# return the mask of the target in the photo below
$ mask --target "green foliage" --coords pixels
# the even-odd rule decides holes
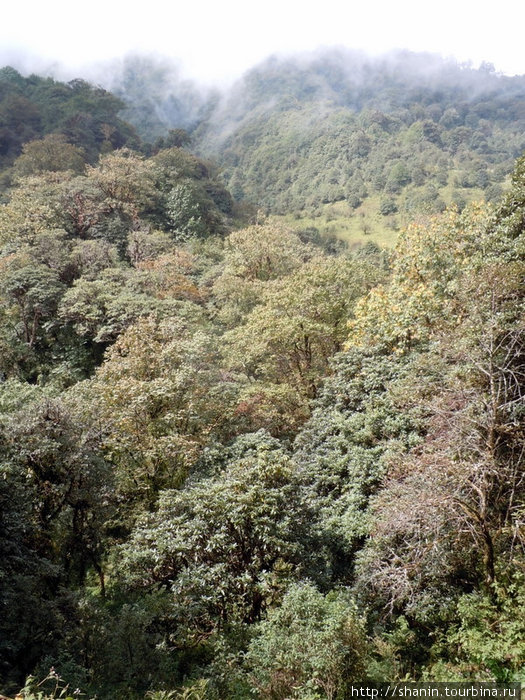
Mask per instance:
[[[383,198],[380,203],[380,207],[379,210],[382,215],[386,216],[390,214],[396,213],[398,210],[397,206],[394,200],[390,198]]]
[[[178,227],[194,236],[196,221],[200,237],[223,228],[224,214],[218,207],[225,205],[224,192],[209,176],[208,169],[201,161],[177,148],[173,148],[154,159],[147,159],[127,148],[101,156],[97,165],[87,166],[84,175],[77,175],[71,170],[56,172],[49,170],[21,178],[11,193],[8,203],[0,208],[1,271],[0,300],[2,361],[0,367],[6,376],[20,376],[34,380],[38,378],[66,385],[86,376],[101,359],[103,350],[136,320],[152,314],[163,317],[177,313],[179,300],[203,304],[205,297],[188,274],[193,272],[192,266],[177,249],[166,219],[167,202],[171,201],[171,216],[187,223]],[[192,217],[182,204],[170,200],[168,193],[178,187],[191,192],[191,207],[198,207],[198,218]],[[46,148],[53,142],[52,155],[68,160],[60,149],[69,146],[61,137],[49,136]],[[161,221],[168,231],[150,230],[153,221]],[[186,177],[180,178],[177,164],[181,164]]]
[[[524,224],[525,182],[525,157],[517,160],[515,169],[512,174],[512,188],[504,198],[498,210],[498,224],[503,230],[505,235],[513,239],[519,236],[523,231]]]
[[[472,205],[460,214],[454,209],[447,211],[443,216],[412,224],[400,236],[392,263],[392,278],[388,287],[378,286],[356,305],[355,318],[350,324],[350,344],[363,347],[370,345],[400,353],[425,343],[436,329],[447,318],[447,306],[453,298],[457,288],[457,279],[465,268],[478,266],[483,256],[497,256],[503,254],[509,243],[498,236],[490,236],[487,231],[492,212],[481,205]]]
[[[2,282],[1,290],[4,294],[16,328],[16,333],[26,344],[31,349],[38,341],[42,342],[42,335],[50,326],[55,315],[59,299],[63,290],[63,286],[57,274],[44,265],[38,266],[34,264],[21,267],[15,266],[7,270]]]
[[[191,186],[185,183],[179,183],[169,193],[167,197],[166,208],[166,214],[169,222],[170,230],[173,231],[174,239],[179,242],[183,242],[189,239],[203,234],[205,230],[200,207]]]
[[[435,680],[454,677],[460,680],[483,679],[502,683],[515,682],[523,682],[523,663],[525,658],[524,635],[524,603],[522,578],[521,574],[510,575],[508,584],[497,588],[497,598],[492,599],[477,592],[464,595],[458,600],[458,621],[436,645],[432,655],[442,657],[425,669],[426,677]]]
[[[208,681],[204,679],[201,679],[191,684],[183,690],[179,691],[149,691],[146,695],[147,700],[205,700],[206,696],[206,692],[208,685]]]
[[[203,449],[209,442],[230,434],[236,386],[223,381],[217,357],[216,339],[209,330],[201,309],[192,303],[180,304],[174,318],[158,320],[151,316],[140,320],[123,334],[107,354],[106,360],[90,383],[80,387],[79,400],[88,402],[92,409],[92,420],[96,423],[102,421],[106,435],[104,443],[106,453],[115,466],[118,485],[124,501],[122,508],[124,513],[136,503],[154,503],[160,489],[177,486],[182,483]]]
[[[135,589],[150,590],[160,585],[170,591],[171,601],[169,608],[171,645],[201,643],[233,622],[253,623],[279,595],[289,579],[307,572],[317,556],[307,528],[313,514],[303,500],[294,466],[281,448],[269,447],[263,439],[255,451],[230,462],[217,476],[191,484],[182,491],[169,490],[160,493],[157,511],[141,520],[122,552],[124,570],[130,585]]]
[[[212,166],[179,147],[170,147],[159,151],[151,160],[155,170],[155,183],[158,193],[156,205],[147,215],[159,226],[171,231],[175,239],[181,241],[213,234],[224,234],[226,221],[233,211],[233,201],[230,194],[219,181]]]
[[[301,429],[295,441],[295,458],[300,467],[301,477],[320,514],[320,532],[330,556],[331,574],[333,581],[342,580],[348,584],[354,575],[354,559],[370,529],[369,502],[380,488],[391,459],[397,453],[402,453],[411,446],[419,442],[417,415],[410,415],[389,391],[407,372],[407,362],[401,358],[382,357],[372,352],[353,350],[336,356],[333,361],[333,375],[326,379],[313,406],[312,416]]]
[[[261,302],[247,317],[245,323],[227,334],[231,366],[238,368],[250,377],[269,381],[276,384],[288,384],[301,395],[311,397],[315,396],[318,377],[327,371],[329,358],[340,349],[344,338],[345,323],[351,315],[355,301],[381,276],[376,268],[344,258],[319,258],[311,260],[281,280],[270,281],[261,291]]]
[[[495,207],[470,202],[483,191],[501,187],[512,151],[521,149],[522,81],[456,67],[431,58],[433,79],[421,79],[419,60],[408,54],[389,65],[336,55],[306,64],[274,62],[248,74],[232,108],[235,124],[223,139],[213,115],[191,134],[193,142],[223,142],[225,177],[245,194],[288,214],[293,231],[258,213],[243,229],[231,232],[232,216],[241,211],[221,184],[216,167],[183,150],[189,136],[181,125],[140,154],[131,150],[132,132],[115,116],[121,102],[79,80],[68,85],[0,70],[0,127],[3,182],[12,185],[0,210],[0,691],[12,695],[30,677],[23,695],[37,699],[67,697],[76,685],[102,700],[155,698],[345,698],[352,680],[523,680],[524,470],[524,160],[518,160],[511,189]],[[149,105],[168,98],[170,76],[150,63],[130,63],[128,77],[145,130],[169,122],[167,113],[147,124]],[[385,253],[376,242],[394,238],[406,214],[426,210],[400,234],[396,251]],[[355,250],[334,239],[342,224],[369,241]],[[141,77],[149,73],[155,83],[139,105]],[[333,235],[326,237],[311,213],[322,214]],[[181,101],[189,111],[190,89]],[[453,199],[458,207],[439,213]]]
[[[227,272],[231,275],[246,280],[253,280],[266,281],[283,277],[311,258],[314,253],[311,247],[302,243],[300,237],[293,232],[278,226],[266,224],[249,227],[240,231],[232,232],[226,242],[226,258]]]
[[[128,145],[138,145],[138,139],[132,127],[121,120],[118,116],[123,104],[120,100],[101,88],[94,87],[82,80],[75,80],[66,84],[50,78],[42,78],[35,75],[24,77],[8,66],[0,72],[0,130],[3,145],[0,154],[0,166],[7,167],[21,154],[24,144],[28,144],[16,167],[21,173],[41,171],[46,162],[52,165],[51,170],[74,166],[73,170],[82,167],[81,153],[91,162],[95,161],[99,153]],[[57,148],[54,154],[48,150],[51,144]]]
[[[85,164],[83,156],[83,150],[68,143],[63,134],[48,134],[44,139],[25,143],[22,150],[22,154],[16,160],[14,166],[14,173],[18,176],[24,176],[37,174],[48,171],[65,171],[69,170],[79,173],[83,171]]]
[[[364,625],[355,605],[345,592],[333,592],[324,597],[311,583],[299,583],[289,588],[280,606],[270,612],[267,619],[258,625],[258,634],[251,643],[246,658],[255,697],[275,700],[289,698],[344,698],[348,686],[364,677],[367,653]]]
[[[103,523],[111,509],[109,493],[111,477],[100,451],[100,436],[84,430],[81,416],[75,414],[74,410],[56,400],[45,399],[41,403],[31,404],[9,420],[5,428],[10,438],[4,438],[6,467],[15,479],[24,478],[26,491],[34,497],[32,519],[33,525],[38,531],[39,550],[63,566],[62,576],[83,582],[88,565],[98,566]]]
[[[60,699],[67,700],[73,700],[81,695],[79,688],[71,691],[69,684],[65,683],[52,667],[47,676],[39,681],[33,676],[28,677],[24,686],[16,696],[18,698],[24,698],[24,700],[56,700]]]
[[[314,250],[310,245],[305,245],[295,233],[280,226],[269,224],[252,226],[232,233],[225,239],[224,254],[224,264],[220,274],[214,282],[213,289],[213,297],[217,304],[219,318],[229,327],[238,325],[254,307],[261,303],[262,291],[266,282],[284,277],[301,266],[314,255]]]
[[[94,571],[104,592],[103,556],[105,523],[112,511],[112,477],[101,454],[99,437],[96,431],[84,431],[82,416],[61,401],[45,398],[35,403],[25,402],[24,406],[2,421],[0,460],[0,551],[1,604],[4,611],[0,624],[0,657],[5,681],[16,684],[47,655],[53,656],[75,616],[74,589],[85,584],[89,572]]]
[[[444,219],[447,225],[435,239],[429,227],[415,258],[411,257],[411,246],[403,250],[401,269],[396,265],[391,290],[395,296],[404,287],[403,297],[396,297],[396,307],[390,307],[401,315],[409,308],[410,289],[440,305],[420,318],[413,314],[408,326],[413,337],[424,328],[412,366],[404,381],[393,388],[406,405],[422,409],[422,441],[404,454],[394,455],[382,489],[375,498],[372,536],[360,555],[358,582],[368,600],[382,601],[395,614],[404,613],[419,637],[418,664],[430,650],[424,636],[449,628],[457,615],[457,601],[473,590],[492,605],[497,605],[499,587],[505,584],[504,570],[511,566],[514,537],[521,543],[520,516],[523,500],[521,442],[523,431],[523,383],[523,258],[520,238],[510,237],[502,219],[464,214]],[[475,636],[471,620],[462,627],[463,641],[474,659]],[[499,668],[500,678],[516,666],[512,655]],[[465,671],[450,665],[451,673],[460,677]],[[446,671],[438,663],[436,672],[442,680]],[[448,228],[454,219],[462,222],[461,227]],[[383,308],[388,307],[390,293],[387,289]],[[478,665],[477,670],[484,675],[489,672]],[[376,337],[385,337],[384,326]],[[373,311],[366,318],[374,323]]]
[[[518,135],[524,118],[520,109],[523,78],[516,77],[512,84],[503,77],[446,62],[432,56],[399,52],[384,59],[368,59],[356,53],[333,50],[314,57],[268,61],[249,72],[229,97],[228,109],[216,109],[199,135],[207,152],[217,156],[223,167],[226,181],[240,196],[279,214],[317,209],[320,205],[346,200],[352,211],[376,191],[400,210],[405,196],[407,210],[441,211],[451,199],[444,189],[450,172],[466,201],[472,200],[471,188],[480,187],[485,190],[502,182],[502,172],[510,173],[514,157],[523,150],[523,141]],[[501,140],[502,133],[507,134],[506,146]],[[432,197],[426,186],[436,189]]]
[[[161,300],[141,289],[141,282],[131,270],[119,268],[106,268],[98,275],[97,279],[81,278],[64,294],[60,305],[59,314],[61,318],[70,323],[80,336],[86,336],[98,343],[108,343],[116,340],[121,333],[133,323],[139,319],[156,313],[161,317],[176,313],[178,305],[172,298]]]

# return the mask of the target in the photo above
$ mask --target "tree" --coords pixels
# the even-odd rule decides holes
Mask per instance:
[[[458,621],[448,632],[443,641],[439,659],[430,664],[426,671],[427,677],[433,680],[455,677],[462,680],[485,680],[491,682],[523,682],[524,633],[525,605],[523,594],[523,583],[520,573],[514,573],[505,587],[499,589],[496,603],[488,597],[477,592],[466,594],[459,599],[457,607]]]
[[[25,264],[20,260],[11,265],[8,263],[1,286],[5,301],[10,307],[8,312],[15,327],[15,332],[18,336],[29,348],[33,348],[38,341],[44,340],[45,332],[50,330],[54,321],[59,301],[64,291],[64,286],[60,281],[58,274],[44,265]]]
[[[134,222],[138,221],[140,211],[153,205],[156,195],[154,187],[153,170],[153,164],[129,149],[121,149],[121,150],[101,157],[96,167],[88,167],[87,175],[98,188],[103,196],[105,207],[111,212],[130,218]]]
[[[343,697],[348,686],[364,677],[367,644],[363,620],[359,615],[355,604],[344,591],[331,593],[323,597],[311,583],[298,583],[289,588],[280,606],[270,611],[267,619],[258,625],[258,634],[250,644],[246,658],[253,690],[259,698],[278,700],[318,697],[330,700]]]
[[[494,237],[488,236],[487,229],[491,214],[481,205],[472,205],[460,213],[450,209],[442,216],[436,216],[411,225],[400,235],[392,265],[392,277],[388,286],[380,285],[372,289],[370,293],[356,304],[355,317],[350,323],[350,344],[362,347],[369,345],[377,346],[388,352],[394,351],[400,353],[419,347],[424,347],[429,338],[446,316],[448,303],[453,296],[457,277],[465,266],[475,267],[481,263],[482,252],[493,257],[502,253],[500,242]]]
[[[224,265],[221,273],[213,283],[213,296],[217,305],[220,319],[230,327],[238,324],[257,304],[261,303],[263,283],[286,276],[313,257],[315,250],[313,246],[303,243],[297,234],[280,226],[265,224],[259,224],[232,233],[225,239],[224,254]]]
[[[14,163],[14,173],[19,176],[33,175],[48,171],[72,171],[76,173],[81,173],[85,166],[83,149],[70,144],[62,134],[48,134],[44,139],[32,141],[24,144],[22,153]]]
[[[178,304],[173,298],[160,299],[145,290],[146,284],[142,284],[141,276],[137,271],[119,267],[108,267],[102,269],[94,280],[90,274],[76,280],[63,296],[59,309],[59,316],[63,323],[70,323],[78,335],[88,338],[96,343],[108,344],[115,341],[122,332],[139,319],[156,313],[160,316],[166,316],[176,311]],[[192,290],[188,284],[188,297]]]
[[[180,647],[200,643],[236,622],[250,624],[258,620],[271,602],[278,597],[287,580],[306,574],[317,558],[316,550],[308,534],[312,513],[302,497],[294,466],[283,450],[269,443],[264,439],[252,441],[252,449],[226,465],[216,476],[197,481],[182,490],[168,490],[160,493],[157,511],[141,518],[124,552],[123,569],[131,587],[147,591],[159,586],[170,592],[169,616],[171,621],[169,631],[170,644]]]
[[[166,213],[170,228],[176,241],[183,242],[195,237],[202,236],[206,231],[203,219],[203,212],[195,191],[191,184],[183,181],[173,187],[167,196],[166,203]]]
[[[104,202],[103,194],[92,177],[80,176],[64,181],[58,192],[58,206],[60,210],[64,227],[73,238],[88,239],[94,237],[100,237],[100,225],[108,214],[108,209]]]
[[[290,385],[303,396],[311,398],[315,396],[319,379],[327,372],[329,358],[341,348],[346,333],[345,326],[352,313],[354,304],[381,276],[380,272],[371,266],[345,258],[318,258],[309,261],[287,277],[269,282],[261,291],[262,304],[249,314],[244,324],[226,334],[230,364],[254,379]]]
[[[246,280],[266,281],[283,277],[299,267],[313,257],[314,253],[312,246],[305,245],[297,234],[280,226],[265,224],[258,224],[232,233],[225,241],[225,256],[227,269],[231,275]]]
[[[47,172],[40,175],[30,176],[21,180],[13,191],[9,202],[0,208],[0,240],[1,244],[10,243],[31,243],[34,236],[42,232],[59,228],[63,228],[61,213],[57,205],[57,198],[60,184],[71,177],[66,173],[55,173]]]
[[[103,563],[105,524],[112,511],[112,478],[100,451],[100,435],[94,430],[85,429],[80,412],[63,401],[45,398],[29,401],[2,420],[0,455],[0,500],[2,504],[0,520],[0,567],[2,615],[0,619],[0,653],[2,677],[6,669],[19,684],[45,655],[53,655],[75,616],[73,590],[84,584],[88,572],[95,571],[103,595],[105,590]]]
[[[524,392],[524,338],[521,311],[523,300],[523,263],[494,263],[489,244],[492,237],[493,251],[502,250],[500,234],[488,232],[482,241],[481,257],[471,256],[471,267],[458,272],[451,296],[444,311],[441,329],[434,329],[431,348],[413,365],[415,380],[404,388],[411,401],[419,403],[425,414],[423,443],[392,461],[385,487],[374,502],[375,523],[370,542],[363,555],[361,582],[384,600],[391,610],[403,610],[421,623],[433,624],[450,616],[454,598],[474,587],[495,601],[497,585],[506,581],[512,540],[521,550],[524,541],[518,523],[524,498],[522,453],[523,417],[521,408]]]
[[[381,356],[370,350],[352,350],[336,355],[331,362],[333,374],[325,379],[312,406],[312,415],[302,427],[294,442],[294,458],[300,466],[300,476],[319,514],[319,536],[324,541],[329,559],[332,582],[341,581],[347,586],[354,581],[356,556],[363,546],[370,527],[370,505],[381,488],[390,463],[397,453],[402,453],[419,442],[417,412],[407,410],[396,398],[393,389],[406,373],[409,363],[406,358]]]
[[[118,489],[122,496],[123,517],[131,510],[154,504],[160,490],[182,484],[206,445],[216,440],[227,439],[235,429],[234,409],[237,386],[221,373],[216,338],[209,328],[201,308],[188,302],[179,302],[168,318],[144,317],[129,327],[109,350],[105,361],[92,381],[79,389],[87,404],[92,407],[92,421],[102,422],[106,435],[105,450],[115,467]]]

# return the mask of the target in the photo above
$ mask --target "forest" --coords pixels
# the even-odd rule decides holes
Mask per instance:
[[[228,94],[204,93],[148,59],[131,58],[108,89],[79,79],[66,83],[6,67],[0,70],[0,698],[34,700],[82,697],[101,700],[346,700],[354,683],[468,681],[525,682],[525,80],[406,52],[373,62],[357,54],[330,53],[288,60],[271,59],[248,72]]]

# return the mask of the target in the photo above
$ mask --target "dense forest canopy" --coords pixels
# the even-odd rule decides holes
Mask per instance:
[[[112,94],[81,79],[77,79],[65,84],[50,78],[43,78],[33,74],[25,78],[12,67],[4,67],[0,72],[0,167],[5,168],[20,154],[25,143],[43,138],[52,133],[61,135],[70,144],[82,150],[88,162],[94,162],[100,152],[126,146],[138,146],[138,139],[133,128],[118,117],[119,113],[124,107],[124,103]]]
[[[299,59],[270,60],[247,74],[229,98],[199,96],[188,83],[169,99],[167,74],[146,61],[129,62],[117,96],[82,81],[67,83],[0,70],[2,201],[0,208],[0,693],[37,700],[72,696],[77,687],[90,699],[344,700],[352,684],[391,681],[525,681],[525,461],[525,326],[524,321],[525,235],[524,81],[408,53],[373,62],[357,54],[334,53]],[[348,246],[335,218],[336,237],[322,235],[304,213],[313,207],[317,223],[344,199],[347,219],[368,203],[370,222],[406,210],[395,248],[382,248],[363,232],[362,245]],[[201,158],[214,153],[220,166]]]
[[[199,133],[203,152],[215,155],[222,166],[226,182],[233,193],[281,215],[296,212],[308,217],[341,211],[357,220],[353,228],[395,228],[421,210],[435,214],[454,202],[460,208],[475,198],[497,199],[515,159],[523,152],[525,119],[525,78],[499,76],[488,65],[476,70],[433,56],[404,52],[370,60],[357,53],[334,51],[287,60],[271,59],[248,72]]]

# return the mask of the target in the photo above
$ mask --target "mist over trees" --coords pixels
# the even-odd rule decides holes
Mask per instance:
[[[153,57],[137,55],[127,55],[119,64],[108,66],[100,77],[106,87],[125,102],[126,106],[121,116],[135,126],[141,137],[150,142],[166,136],[170,129],[183,129],[191,133],[204,119],[217,93],[209,88],[199,87],[192,81],[183,79],[178,69],[170,60]]]
[[[80,80],[68,82],[0,70],[1,203],[0,210],[0,694],[38,700],[73,696],[77,687],[90,699],[343,700],[353,683],[418,680],[524,682],[525,646],[525,462],[525,330],[524,321],[525,237],[524,81],[408,52],[373,61],[356,53],[336,52],[268,61],[248,72],[228,96],[204,95],[165,64],[130,58],[111,77],[118,96]],[[328,237],[310,222],[328,221],[332,205],[344,202],[348,219],[368,203],[379,219],[407,214],[394,247],[380,246],[361,231],[360,245],[347,245],[343,229]]]
[[[492,200],[498,195],[515,158],[523,151],[525,79],[503,77],[485,68],[476,70],[429,55],[401,53],[373,60],[358,54],[334,51],[297,59],[271,59],[248,72],[225,101],[224,109],[213,114],[203,132],[201,149],[217,157],[232,192],[281,214],[292,210],[314,213],[324,206],[343,201],[349,214],[368,198],[377,198],[376,209],[384,216],[400,211],[410,213],[422,209],[435,212],[452,203],[462,206],[480,193]]]
[[[143,137],[165,139],[169,129],[186,129],[193,149],[203,157],[215,160],[221,168],[222,178],[236,199],[263,208],[266,212],[285,216],[288,224],[301,220],[325,233],[341,232],[352,243],[369,234],[375,242],[392,244],[397,231],[419,212],[438,213],[451,204],[461,209],[469,202],[482,198],[496,202],[505,190],[514,161],[523,151],[525,90],[524,77],[499,75],[488,62],[477,68],[433,55],[398,51],[377,58],[345,49],[328,49],[302,55],[270,58],[250,70],[229,88],[207,90],[182,80],[176,68],[157,58],[129,57],[106,81],[128,105],[125,113]]]

